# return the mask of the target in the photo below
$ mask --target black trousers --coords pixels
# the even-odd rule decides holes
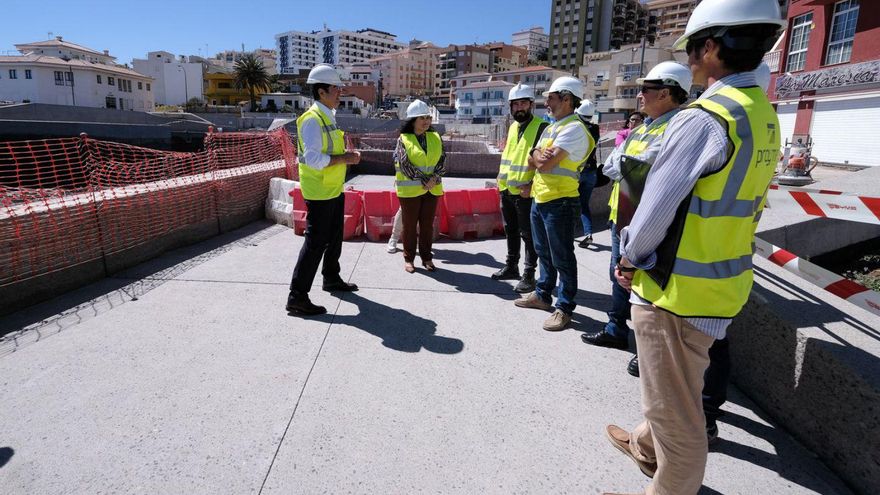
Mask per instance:
[[[534,273],[537,266],[538,257],[534,247],[532,235],[530,215],[531,215],[532,198],[528,197],[524,198],[517,194],[512,194],[506,190],[501,192],[501,207],[504,224],[505,235],[507,240],[507,254],[506,265],[511,266],[518,266],[521,251],[520,244],[521,240],[525,247],[524,272]]]
[[[710,364],[704,375],[704,386],[702,394],[703,407],[707,422],[714,421],[723,414],[720,408],[726,401],[731,366],[729,352],[729,343],[728,338],[715,340],[709,351]]]
[[[341,193],[338,197],[327,200],[305,200],[308,210],[306,221],[305,240],[300,252],[296,266],[294,270],[290,287],[291,296],[298,297],[307,295],[313,283],[319,265],[323,257],[322,275],[326,281],[335,281],[340,279],[340,267],[339,262],[342,246],[345,195]]]

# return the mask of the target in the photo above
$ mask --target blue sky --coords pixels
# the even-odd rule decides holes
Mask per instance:
[[[274,48],[274,34],[289,30],[320,30],[325,22],[330,29],[358,29],[369,27],[393,33],[402,43],[414,38],[433,42],[438,45],[496,41],[511,42],[511,33],[533,26],[543,26],[548,33],[551,0],[443,0],[429,1],[313,0],[264,1],[230,0],[152,0],[148,2],[91,0],[3,0],[0,24],[0,55],[14,55],[14,44],[48,39],[48,33],[99,51],[109,49],[119,63],[130,63],[132,58],[143,58],[148,51],[165,50],[175,54],[213,55],[222,50],[261,47]]]

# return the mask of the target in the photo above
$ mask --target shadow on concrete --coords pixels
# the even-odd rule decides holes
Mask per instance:
[[[354,293],[344,294],[343,300],[356,305],[360,312],[356,315],[334,315],[331,320],[333,324],[341,324],[357,328],[382,339],[382,345],[390,349],[405,352],[419,352],[423,349],[440,354],[457,354],[463,350],[465,344],[459,339],[435,335],[437,326],[434,321],[414,315],[407,311],[377,303]]]
[[[2,447],[0,450],[0,469],[7,464],[9,460],[13,457],[14,453],[14,449],[7,447]]]
[[[784,479],[817,493],[826,493],[829,487],[826,482],[800,463],[804,456],[804,449],[792,439],[782,430],[734,413],[727,411],[718,421],[743,430],[755,437],[760,438],[771,444],[776,454],[756,448],[729,441],[723,437],[723,427],[718,442],[710,447],[710,451],[742,460],[775,472]],[[751,403],[740,404],[768,423],[770,419]]]
[[[493,256],[485,252],[475,253],[469,253],[452,249],[438,249],[435,244],[433,251],[435,259],[440,260],[449,265],[480,265],[492,268],[500,268],[504,266],[504,260],[498,260]]]
[[[259,221],[199,243],[170,251],[159,257],[118,273],[92,284],[0,318],[0,357],[15,350],[27,343],[40,340],[128,302],[135,301],[141,296],[185,272],[237,247],[253,246],[268,238],[289,230],[285,227],[264,221]]]

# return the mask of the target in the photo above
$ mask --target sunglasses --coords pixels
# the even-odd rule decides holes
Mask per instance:
[[[641,93],[645,93],[652,90],[657,90],[657,91],[661,90],[665,88],[665,86],[647,86],[644,85],[640,86],[639,91]]]
[[[632,117],[628,120],[631,122],[641,122],[644,120],[640,117]]]

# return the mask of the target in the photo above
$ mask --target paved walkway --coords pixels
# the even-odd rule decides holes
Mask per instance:
[[[179,250],[99,283],[1,320],[0,331],[28,327],[0,341],[0,492],[5,494],[114,493],[172,494],[411,493],[587,493],[640,491],[647,483],[634,464],[611,447],[601,433],[609,421],[629,427],[640,421],[638,380],[624,373],[631,353],[582,345],[579,335],[602,321],[610,300],[608,231],[598,233],[593,250],[578,250],[580,290],[574,328],[556,334],[540,330],[547,313],[513,307],[512,283],[489,280],[504,255],[504,239],[434,244],[439,272],[404,273],[401,254],[388,255],[381,243],[345,242],[342,275],[362,286],[359,292],[337,297],[315,288],[312,299],[329,308],[329,314],[312,320],[289,317],[283,310],[291,270],[302,242],[290,229],[261,222],[204,243]],[[767,418],[749,399],[733,387],[720,428],[722,440],[711,451],[702,494],[850,494],[835,476]]]

